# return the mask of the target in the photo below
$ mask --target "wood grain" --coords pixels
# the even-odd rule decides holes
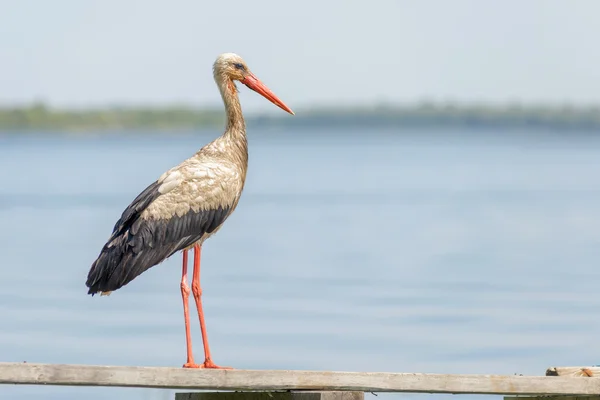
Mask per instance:
[[[175,400],[364,400],[364,392],[354,391],[317,391],[289,392],[205,392],[183,393],[176,393]]]
[[[551,367],[546,370],[546,376],[558,376],[581,377],[600,377],[600,367],[594,366],[581,366],[579,367]]]
[[[515,397],[505,396],[502,400],[600,400],[600,395],[592,395],[570,396],[566,396],[561,395],[557,396],[538,396],[540,397],[535,396],[521,397],[523,396]]]
[[[496,375],[456,375],[409,373],[307,371],[279,370],[195,370],[179,368],[42,364],[20,363],[0,363],[0,384],[56,385],[134,387],[203,390],[237,390],[260,391],[295,390],[386,392],[493,394],[518,395],[583,395],[600,394],[600,379],[575,377]]]

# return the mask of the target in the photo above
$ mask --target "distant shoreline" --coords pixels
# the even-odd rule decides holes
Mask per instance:
[[[346,108],[321,107],[296,111],[294,118],[287,115],[247,113],[246,119],[249,126],[297,127],[330,126],[406,128],[425,127],[496,127],[505,129],[534,128],[549,128],[555,130],[570,130],[575,129],[600,130],[600,105],[587,107],[518,105],[481,105],[471,106],[452,104],[421,103],[407,106],[350,107]],[[50,108],[39,102],[28,106],[14,107],[0,107],[0,131],[16,133],[30,131],[64,131],[78,133],[123,130],[175,131],[211,128],[222,128],[225,120],[223,109],[205,109],[181,106],[143,107],[120,107],[74,110]]]

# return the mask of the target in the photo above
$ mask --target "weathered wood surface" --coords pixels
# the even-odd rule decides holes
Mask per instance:
[[[250,391],[305,390],[381,392],[442,393],[453,393],[525,395],[581,395],[600,394],[600,379],[589,378],[501,375],[457,375],[406,373],[377,373],[274,370],[198,370],[178,368],[36,364],[26,363],[0,363],[0,384],[102,386],[218,390],[246,390]]]
[[[570,396],[565,396],[559,395],[561,396],[538,396],[540,397],[532,396],[528,396],[522,397],[524,396],[517,397],[505,396],[502,400],[600,400],[600,395],[592,395]]]
[[[546,376],[556,376],[579,377],[600,377],[600,367],[596,366],[582,366],[580,367],[551,367],[546,370]]]
[[[364,392],[356,391],[315,391],[295,392],[211,392],[189,393],[176,393],[175,400],[364,400]]]

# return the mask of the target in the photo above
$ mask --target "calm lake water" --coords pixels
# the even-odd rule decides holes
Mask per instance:
[[[549,365],[591,365],[599,362],[600,304],[600,135],[572,132],[461,130],[428,131],[264,130],[250,130],[250,168],[241,204],[222,230],[204,245],[202,278],[209,337],[215,363],[243,369],[289,369],[453,373],[542,374]],[[85,283],[88,270],[125,206],[148,184],[220,133],[216,130],[166,136],[148,133],[77,136],[44,134],[0,137],[0,243],[2,254],[0,269],[0,361],[181,367],[185,360],[185,338],[179,285],[182,257],[178,254],[108,297],[88,296]],[[175,395],[170,390],[0,386],[0,399],[169,399]],[[196,359],[202,361],[201,337],[196,319],[192,321]],[[423,398],[418,395],[388,395],[384,398]]]

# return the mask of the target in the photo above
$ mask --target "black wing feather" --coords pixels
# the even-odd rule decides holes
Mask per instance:
[[[111,238],[112,239],[125,231],[131,227],[139,217],[142,212],[157,198],[161,195],[158,189],[160,185],[157,180],[151,184],[138,195],[123,212],[121,217],[115,224]],[[108,242],[111,242],[110,238]]]
[[[112,234],[96,260],[91,266],[86,283],[90,294],[114,291],[125,285],[151,267],[160,263],[176,252],[185,248],[200,240],[205,233],[211,233],[225,221],[230,211],[230,207],[221,207],[196,212],[192,210],[180,217],[175,215],[168,219],[145,219],[141,217],[142,212],[155,200],[161,195],[158,191],[159,184],[154,182],[135,198],[133,202],[127,207],[115,225]]]

